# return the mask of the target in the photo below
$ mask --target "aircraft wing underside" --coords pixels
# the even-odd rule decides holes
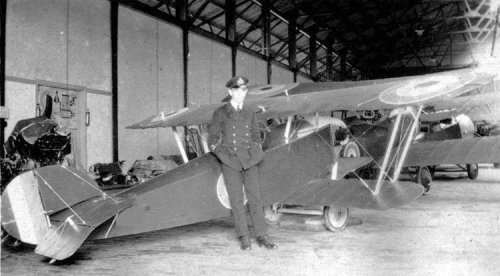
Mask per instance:
[[[500,136],[492,136],[488,137],[472,137],[460,139],[454,139],[439,141],[435,141],[416,143],[412,144],[404,164],[405,167],[418,166],[425,166],[445,164],[463,164],[486,163],[491,163],[500,162]]]
[[[355,158],[339,158],[338,164],[337,179],[340,179],[346,176],[348,173],[353,172],[361,167],[366,165],[372,162],[374,158],[368,157],[357,157]]]
[[[412,182],[397,182],[393,183],[387,182],[383,183],[382,187],[379,194],[375,196],[359,179],[351,178],[353,179],[330,180],[320,179],[314,180],[308,183],[282,201],[282,203],[287,204],[310,206],[316,205],[367,209],[384,210],[401,206],[413,201],[423,193],[423,187]],[[376,180],[363,180],[372,190],[375,188]]]

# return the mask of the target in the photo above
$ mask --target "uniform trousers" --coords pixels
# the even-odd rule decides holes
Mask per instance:
[[[244,185],[246,194],[248,201],[248,207],[253,227],[255,237],[267,235],[267,225],[264,219],[263,206],[261,197],[259,175],[257,166],[254,166],[246,170],[238,171],[222,163],[222,171],[228,193],[236,230],[237,237],[245,236],[249,236],[249,232],[246,217],[246,207],[244,206],[243,185]]]

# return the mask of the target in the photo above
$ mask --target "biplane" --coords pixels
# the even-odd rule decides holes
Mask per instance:
[[[268,215],[280,213],[280,206],[321,206],[320,212],[324,217],[327,228],[331,230],[343,229],[346,225],[349,208],[383,210],[407,204],[423,194],[425,188],[410,181],[398,180],[402,168],[448,162],[454,158],[471,163],[491,162],[500,159],[500,138],[487,137],[472,141],[464,139],[423,143],[415,141],[419,117],[424,107],[447,100],[481,86],[492,80],[493,75],[472,70],[461,70],[423,76],[350,82],[274,84],[250,87],[245,104],[256,110],[258,119],[263,125],[265,158],[259,165],[263,199]],[[2,196],[2,228],[11,236],[23,242],[35,245],[35,253],[57,260],[68,258],[87,240],[117,237],[185,225],[230,216],[230,208],[219,162],[209,150],[204,139],[199,140],[203,152],[189,161],[184,148],[181,127],[209,125],[212,112],[225,102],[205,105],[192,105],[173,112],[164,112],[127,127],[133,129],[171,127],[185,163],[161,175],[122,191],[112,194],[101,191],[87,173],[66,166],[47,166],[18,175],[7,187]],[[348,127],[341,119],[321,116],[337,110],[392,110],[386,121],[387,126],[380,133],[377,127],[366,131],[378,139],[373,148],[380,149],[380,154],[353,155],[350,142],[363,136],[354,137],[344,130]],[[373,176],[365,177],[358,172],[364,168],[374,166],[378,168]],[[308,115],[299,120],[299,115]]]

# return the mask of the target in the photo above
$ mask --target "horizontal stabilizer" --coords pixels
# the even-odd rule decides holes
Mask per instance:
[[[485,163],[491,163],[500,162],[500,136],[492,136],[490,137],[471,137],[460,139],[454,139],[439,141],[424,142],[412,144],[404,164],[405,167],[416,166],[425,166],[445,164],[462,164]]]
[[[72,209],[67,209],[51,217],[51,228],[35,249],[35,253],[57,260],[62,260],[67,258],[76,252],[81,245],[95,228],[106,221],[132,205],[133,200],[126,198],[106,198],[100,197],[87,200],[76,205]]]
[[[339,158],[338,161],[338,167],[337,178],[339,179],[345,177],[348,173],[353,172],[358,169],[368,164],[373,161],[373,158],[369,157],[355,157],[351,158]]]
[[[37,245],[50,229],[48,222],[48,216],[58,212],[90,198],[101,196],[102,192],[92,178],[85,173],[72,168],[60,166],[47,166],[22,173],[17,176],[11,181],[2,194],[2,215],[1,219],[3,229],[17,239],[30,244]]]
[[[293,205],[312,206],[317,205],[380,210],[384,210],[401,206],[409,203],[419,197],[423,192],[423,187],[412,182],[398,182],[394,183],[384,182],[378,195],[374,195],[371,190],[375,190],[376,180],[362,180],[371,188],[369,189],[358,179],[327,180],[323,179],[317,179],[307,184],[280,203]]]
[[[54,213],[89,198],[102,195],[102,192],[97,183],[85,172],[80,171],[74,168],[56,165],[52,166],[48,166],[36,169],[28,173],[33,173],[39,188],[41,200],[45,211],[49,213]]]

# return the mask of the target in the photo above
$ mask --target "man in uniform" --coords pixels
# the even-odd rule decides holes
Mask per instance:
[[[226,186],[235,223],[235,228],[242,250],[250,250],[251,248],[244,204],[243,186],[248,199],[248,206],[255,236],[259,246],[263,246],[268,249],[278,248],[269,238],[267,234],[267,226],[264,219],[263,208],[260,190],[259,176],[257,164],[262,160],[264,155],[261,145],[262,139],[258,127],[255,112],[243,104],[248,90],[247,88],[248,78],[237,76],[230,79],[226,84],[231,100],[225,105],[215,111],[213,115],[210,130],[209,143],[213,152],[221,162],[222,171]]]

